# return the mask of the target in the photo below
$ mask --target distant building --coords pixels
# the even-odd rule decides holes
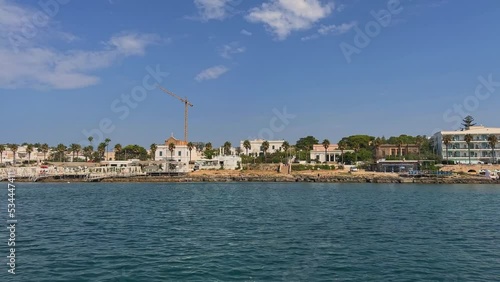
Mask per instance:
[[[185,165],[189,164],[190,158],[192,162],[200,158],[197,149],[193,147],[192,151],[189,151],[188,147],[186,142],[182,140],[178,140],[172,136],[166,140],[164,144],[160,145],[157,145],[157,149],[155,153],[155,161],[162,161],[173,160],[181,163]],[[176,146],[173,152],[169,152],[169,144],[172,143]]]
[[[472,139],[470,146],[470,153],[471,163],[488,162],[498,162],[500,151],[500,146],[497,144],[494,149],[495,155],[492,155],[492,149],[488,141],[488,137],[491,135],[495,135],[500,142],[500,128],[495,128],[480,126],[471,126],[469,129],[452,131],[441,131],[434,134],[432,138],[432,142],[436,151],[444,160],[449,159],[447,160],[463,163],[469,163],[468,146],[464,139],[465,135],[469,134],[472,135]],[[448,145],[448,155],[446,155],[446,147],[443,141],[443,136],[447,135],[451,136],[451,141]]]
[[[415,144],[403,144],[400,148],[398,145],[392,144],[383,144],[375,148],[375,158],[378,159],[384,159],[388,157],[394,157],[401,156],[401,157],[412,154],[416,154],[415,155],[419,153],[419,146]]]
[[[265,154],[262,148],[262,143],[266,140],[262,139],[256,139],[254,140],[249,140],[251,147],[248,151],[248,154],[247,153],[247,151],[244,146],[244,141],[240,141],[240,144],[241,154],[246,155],[251,155],[257,156]],[[269,145],[269,147],[267,151],[266,152],[267,154],[271,154],[282,150],[282,145],[285,140],[267,140],[268,141]]]
[[[382,172],[394,172],[398,173],[403,172],[414,171],[418,170],[419,166],[419,162],[415,160],[409,160],[404,161],[400,160],[381,160],[376,162],[376,164],[372,165],[372,169],[373,171]]]
[[[338,144],[332,144],[331,143],[325,153],[325,147],[321,144],[315,144],[317,145],[313,145],[313,150],[310,151],[310,159],[314,161],[315,160],[319,161],[320,162],[335,162],[340,161],[341,155],[342,155],[342,151],[338,149]],[[348,152],[355,152],[352,150],[344,150],[343,152],[344,154]]]

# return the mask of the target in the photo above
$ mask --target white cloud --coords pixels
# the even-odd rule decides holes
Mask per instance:
[[[340,25],[329,25],[327,26],[323,25],[318,29],[318,33],[322,35],[333,34],[337,35],[345,33],[349,31],[356,26],[356,22],[351,22],[349,23],[344,23]]]
[[[115,47],[117,51],[126,55],[144,55],[145,51],[145,48],[149,45],[159,41],[159,36],[152,34],[125,33],[119,34],[121,35],[114,36],[110,39],[108,44],[113,47]]]
[[[210,68],[204,70],[198,74],[194,79],[200,82],[204,80],[209,80],[216,79],[225,73],[229,70],[227,67],[219,65],[219,66],[210,67]]]
[[[0,46],[0,87],[7,88],[29,88],[36,87],[63,89],[72,89],[85,87],[99,83],[99,78],[89,72],[109,67],[119,59],[134,55],[143,55],[145,51],[146,46],[152,43],[151,39],[152,35],[124,34],[112,37],[107,43],[105,50],[95,51],[73,50],[61,52],[45,46],[41,47],[31,47],[19,49],[17,52],[12,49]]]
[[[198,10],[200,16],[202,20],[206,21],[211,20],[221,20],[227,17],[227,4],[232,0],[193,0]]]
[[[270,0],[270,2],[264,3],[259,7],[251,9],[249,14],[246,17],[248,21],[256,23],[263,23],[269,31],[275,34],[278,40],[285,40],[293,31],[304,30],[311,28],[313,24],[329,15],[333,10],[333,4],[323,4],[318,0]]]
[[[129,32],[115,35],[103,44],[103,47],[97,50],[57,50],[46,43],[56,40],[69,43],[79,39],[78,37],[70,33],[60,30],[59,25],[50,21],[53,16],[40,9],[18,4],[12,1],[0,0],[0,88],[23,88],[72,89],[86,87],[98,83],[100,79],[93,71],[109,67],[120,59],[130,56],[140,56],[145,54],[146,47],[160,40],[156,35]]]
[[[305,41],[320,38],[318,37],[329,35],[329,34],[338,35],[343,34],[349,31],[356,26],[356,22],[352,22],[348,23],[344,23],[340,25],[321,25],[320,27],[315,34],[301,38],[302,41]]]
[[[243,53],[247,50],[246,49],[245,47],[241,47],[238,42],[232,42],[230,43],[225,45],[220,48],[219,49],[219,53],[221,57],[228,59],[230,59],[234,53],[235,54]]]
[[[252,36],[252,33],[244,29],[243,29],[239,32],[242,34],[248,36]]]

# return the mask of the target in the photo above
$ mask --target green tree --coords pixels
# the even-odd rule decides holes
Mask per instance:
[[[424,139],[422,136],[418,135],[417,135],[415,139],[415,143],[417,146],[418,154],[418,158],[420,162],[421,150],[422,144],[423,144],[425,140]]]
[[[157,145],[153,143],[153,144],[150,145],[150,153],[151,151],[150,155],[152,160],[155,160],[155,154],[157,150]]]
[[[3,152],[4,152],[6,148],[5,145],[1,144],[0,145],[0,163],[3,163]]]
[[[115,144],[114,148],[115,156],[115,160],[122,160],[121,151],[122,153],[122,145],[118,143],[116,144]]]
[[[243,145],[243,146],[246,150],[246,155],[248,155],[248,150],[251,149],[251,144],[249,140],[244,140]]]
[[[231,153],[231,146],[232,146],[231,142],[227,141],[223,144],[223,147],[224,155],[230,155]]]
[[[466,134],[464,137],[464,141],[466,142],[468,150],[469,166],[471,163],[471,158],[470,149],[470,145],[473,139],[473,136],[470,134]]]
[[[16,144],[10,144],[8,145],[9,149],[13,152],[13,164],[15,167],[16,163],[16,154],[18,149],[18,145]]]
[[[28,155],[28,164],[31,164],[31,153],[33,152],[34,148],[35,147],[31,144],[28,144],[26,147],[26,151]]]
[[[327,155],[327,151],[330,146],[330,141],[328,139],[324,139],[322,143],[323,146],[325,150],[325,163],[327,163],[329,161]]]
[[[72,154],[72,160],[74,163],[75,158],[75,154],[77,150],[78,146],[78,144],[74,143],[72,143],[71,145],[70,143],[69,150]]]
[[[214,154],[213,149],[212,143],[210,142],[209,142],[205,144],[204,154],[205,158],[210,159],[212,159]]]
[[[288,153],[290,152],[288,152],[290,148],[290,145],[288,141],[285,141],[282,143],[282,147],[284,151],[286,159],[287,157],[288,159]]]
[[[65,161],[65,157],[64,155],[67,149],[67,148],[64,144],[60,143],[62,144],[58,144],[56,148],[57,154],[58,152],[60,162],[64,162]]]
[[[75,148],[76,156],[77,161],[79,158],[80,153],[82,149],[82,146],[80,144],[76,144]]]
[[[341,162],[344,163],[344,152],[347,148],[347,142],[343,140],[342,140],[338,142],[338,148],[341,152]]]
[[[92,141],[93,141],[93,137],[91,135],[90,137],[89,135],[88,140],[90,144],[90,146],[93,146]]]
[[[49,151],[49,145],[46,143],[45,143],[40,146],[41,150],[42,154],[43,152],[44,157],[44,161],[46,161],[46,155]]]
[[[498,142],[497,136],[496,136],[492,134],[488,136],[488,142],[492,151],[492,163],[496,163],[495,153],[495,149],[496,145]]]
[[[189,157],[190,157],[189,161],[191,162],[192,158],[192,151],[195,147],[195,146],[192,142],[188,142],[187,145],[187,147],[189,151]]]
[[[106,156],[105,160],[108,160],[108,150],[109,146],[108,148],[110,141],[111,143],[111,139],[107,138],[106,138],[104,142],[105,144],[105,150]]]
[[[107,146],[105,142],[101,142],[101,144],[100,142],[97,148],[98,156],[98,161],[102,161],[104,159],[105,161],[105,157],[106,147]]]
[[[145,161],[149,159],[149,155],[147,151],[144,147],[137,145],[128,145],[124,147],[123,147],[121,151],[124,156],[125,159],[138,159],[142,161]]]
[[[261,145],[263,153],[264,153],[264,159],[266,159],[267,150],[268,150],[270,145],[268,141],[263,141],[262,145]]]
[[[445,146],[446,157],[447,163],[448,165],[449,157],[448,153],[449,145],[451,143],[452,139],[451,135],[443,135],[442,138],[443,143]]]
[[[306,137],[300,138],[296,143],[295,147],[299,150],[310,151],[313,149],[313,145],[318,144],[319,144],[319,140],[312,136],[308,136]]]
[[[93,149],[92,145],[90,145],[83,148],[83,153],[85,157],[85,161],[88,162],[86,161],[92,160],[93,150]]]
[[[176,147],[174,143],[170,143],[168,146],[168,149],[171,153],[171,159],[173,159],[173,153]]]
[[[475,123],[474,122],[474,118],[471,116],[469,115],[465,117],[462,121],[462,123],[463,129],[468,130],[469,130],[471,126],[475,126],[477,124]]]

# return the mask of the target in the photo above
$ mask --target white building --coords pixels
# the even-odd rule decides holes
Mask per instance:
[[[190,151],[185,141],[175,139],[173,136],[166,140],[164,145],[157,145],[157,149],[155,153],[155,161],[162,161],[173,160],[181,163],[185,165],[188,165],[190,161],[195,161],[199,159],[199,153],[195,147]],[[175,145],[175,148],[172,153],[169,149],[169,144],[172,143]]]
[[[446,131],[440,131],[433,135],[432,140],[434,147],[437,152],[444,160],[449,159],[447,160],[463,163],[469,163],[469,153],[468,146],[464,139],[467,134],[472,135],[472,140],[470,144],[470,155],[471,163],[476,164],[482,162],[489,163],[498,161],[500,154],[500,147],[497,143],[494,149],[494,157],[492,154],[492,149],[488,141],[488,137],[491,135],[495,135],[500,142],[500,128],[490,128],[482,126],[471,126],[468,130]],[[443,136],[447,135],[451,136],[451,141],[446,147],[443,141]],[[448,155],[446,155],[447,148],[448,146]]]
[[[44,160],[44,155],[42,152],[38,152],[37,148],[33,147],[33,151],[29,155],[27,151],[27,146],[18,146],[15,157],[16,163],[20,164],[24,162],[29,160],[31,161],[35,161],[39,162]],[[13,163],[14,159],[14,154],[10,148],[6,145],[3,146],[5,146],[5,150],[0,154],[0,163]],[[45,157],[48,158],[52,152],[52,150],[49,150]]]
[[[336,144],[330,144],[330,145],[326,151],[325,150],[324,146],[321,144],[317,144],[313,145],[313,150],[310,151],[310,160],[312,161],[316,160],[322,163],[326,161],[327,162],[340,162],[341,160],[342,151],[338,149],[338,145]],[[343,152],[344,154],[348,152],[355,152],[352,150],[344,150]]]
[[[195,162],[194,170],[198,170],[219,169],[232,170],[241,169],[241,157],[233,155],[229,156],[217,156],[212,159],[201,159]]]
[[[251,148],[249,149],[248,150],[248,155],[252,155],[256,156],[265,154],[262,148],[262,143],[266,140],[262,139],[256,139],[254,140],[249,140]],[[269,145],[269,147],[266,153],[271,154],[282,150],[282,145],[285,140],[267,140],[268,141]],[[241,154],[247,155],[247,150],[244,146],[244,141],[240,141],[240,144]]]

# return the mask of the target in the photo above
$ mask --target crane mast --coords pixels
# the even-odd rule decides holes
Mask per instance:
[[[158,85],[158,88],[164,92],[179,100],[184,103],[184,141],[187,142],[188,138],[188,109],[189,107],[193,107],[193,104],[188,101],[187,96],[186,98],[182,98],[177,95],[174,93]]]

